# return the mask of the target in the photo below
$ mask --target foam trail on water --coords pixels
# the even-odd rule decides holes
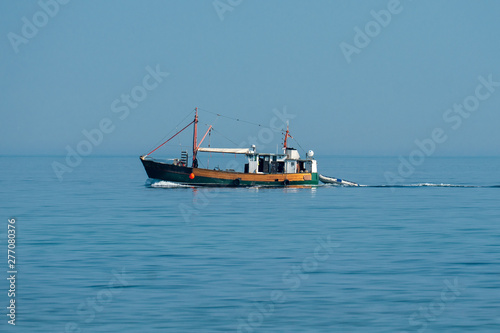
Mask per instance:
[[[471,185],[459,184],[437,183],[415,183],[411,184],[403,184],[393,185],[389,184],[373,185],[369,185],[359,184],[357,187],[384,188],[407,188],[430,187],[439,187],[462,188],[500,188],[500,185]],[[351,186],[347,186],[339,184],[325,184],[321,186],[338,187],[353,187]]]
[[[362,187],[366,187],[389,188],[406,188],[427,187],[441,187],[464,188],[499,188],[500,186],[500,185],[470,185],[458,184],[436,183],[416,183],[414,184],[409,184],[389,185],[391,184],[385,185],[359,185]]]
[[[348,187],[389,188],[408,188],[431,187],[438,187],[461,188],[500,188],[500,185],[469,185],[459,184],[437,183],[423,183],[403,184],[393,185],[389,184],[371,185],[360,184],[355,186],[344,184],[340,184],[321,184],[317,186],[322,187]],[[191,185],[188,185],[167,181],[158,180],[154,179],[148,179],[145,185],[152,188],[184,188],[195,187]],[[251,188],[258,188],[261,186],[255,186]]]
[[[150,180],[145,184],[148,186],[154,188],[175,188],[186,187],[190,187],[192,186],[177,183],[168,181],[154,180]]]

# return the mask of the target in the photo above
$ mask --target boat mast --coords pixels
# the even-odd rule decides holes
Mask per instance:
[[[292,137],[289,133],[289,125],[287,121],[287,128],[285,136],[284,144],[284,148],[283,146],[285,152],[286,152],[287,146],[287,140],[289,136],[291,138]]]
[[[193,142],[193,161],[192,166],[193,168],[197,168],[198,167],[197,154],[198,147],[197,146],[197,137],[198,117],[198,109],[196,106],[195,110],[196,110],[194,121],[194,125]]]

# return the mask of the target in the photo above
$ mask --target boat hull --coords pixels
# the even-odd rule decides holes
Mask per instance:
[[[223,171],[186,167],[157,161],[145,158],[141,156],[141,160],[148,176],[150,178],[196,186],[220,186],[224,187],[255,186],[269,186],[274,187],[297,186],[313,186],[318,185],[319,181],[318,173],[275,174],[255,174]],[[189,178],[191,174],[195,175],[193,179]]]

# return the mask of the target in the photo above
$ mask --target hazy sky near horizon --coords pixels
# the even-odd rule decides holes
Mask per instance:
[[[1,106],[0,154],[28,155],[33,154],[66,155],[68,145],[74,150],[96,128],[103,133],[92,147],[92,155],[138,155],[146,153],[196,107],[268,126],[280,125],[284,109],[289,115],[292,133],[304,148],[331,155],[407,155],[419,147],[414,140],[432,140],[433,131],[441,131],[434,155],[477,155],[500,156],[500,19],[500,1],[420,1],[400,0],[364,1],[231,0],[209,1],[132,1],[128,0],[56,2],[52,0],[0,2],[1,62],[0,94]],[[216,120],[216,129],[236,143],[246,142],[254,134],[257,146],[274,146],[283,139],[275,132],[268,143],[269,131],[244,123],[234,123],[223,118]],[[201,113],[200,132],[215,121],[214,114]],[[221,139],[219,146],[234,147]],[[189,144],[189,133],[183,143]]]

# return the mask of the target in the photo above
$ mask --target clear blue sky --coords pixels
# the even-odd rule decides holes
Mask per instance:
[[[401,0],[397,14],[392,14],[391,21],[374,34],[368,46],[359,49],[348,64],[340,46],[343,42],[354,46],[355,27],[365,28],[366,24],[374,20],[371,11],[387,10],[391,1],[299,1],[231,0],[235,6],[228,5],[228,0],[219,0],[233,10],[218,14],[212,0],[204,1],[83,1],[73,0],[59,8],[53,17],[37,13],[43,10],[38,1],[4,1],[0,3],[1,60],[0,93],[1,106],[0,139],[1,154],[37,154],[66,155],[66,146],[75,147],[84,137],[81,130],[97,128],[102,118],[109,118],[115,127],[92,151],[93,155],[144,154],[196,106],[227,115],[266,124],[273,118],[272,109],[284,109],[297,116],[291,121],[292,131],[303,147],[323,154],[354,155],[405,155],[415,148],[415,140],[429,138],[434,128],[443,128],[449,139],[438,147],[436,155],[500,155],[500,88],[480,103],[479,107],[455,129],[442,118],[448,108],[474,94],[481,76],[500,82],[499,1],[417,1]],[[112,103],[142,83],[148,67],[157,67],[170,74],[122,120],[112,110]],[[259,131],[254,127],[235,126],[221,121],[218,127],[236,143]],[[36,35],[13,47],[12,33],[23,38],[24,16],[31,24],[37,19],[40,26]],[[205,113],[203,122],[211,122],[215,118]]]

